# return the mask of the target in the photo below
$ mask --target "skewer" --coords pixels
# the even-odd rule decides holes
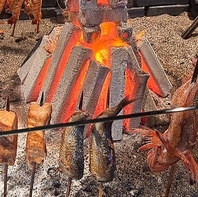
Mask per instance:
[[[70,177],[68,177],[68,182],[66,192],[66,197],[69,197],[71,189],[72,182],[72,178]]]
[[[29,197],[32,197],[33,191],[34,180],[35,176],[36,168],[36,162],[33,162],[32,167],[31,177],[30,188]]]
[[[11,36],[14,36],[15,29],[16,25],[16,21],[13,25],[12,33]]]
[[[103,193],[103,183],[101,182],[99,182],[99,195],[97,196],[102,197]]]
[[[4,197],[8,196],[7,195],[7,185],[8,175],[7,177],[8,173],[8,164],[4,164]]]
[[[98,197],[102,197],[103,193],[103,182],[98,181],[99,185],[98,192]],[[110,104],[110,89],[108,89],[106,103],[106,108],[109,108]]]
[[[7,188],[8,174],[8,165],[6,162],[4,165],[4,197],[8,196],[7,195]],[[10,111],[10,107],[9,98],[7,95],[5,107],[6,111]]]
[[[175,165],[172,165],[170,169],[169,174],[168,181],[166,189],[165,197],[168,197],[169,195],[170,190],[173,179],[173,178],[175,171]]]
[[[34,181],[36,170],[36,162],[33,162],[32,165],[31,179],[30,184],[29,197],[32,197],[33,191]],[[42,93],[39,105],[42,106],[43,105],[44,97],[44,92],[42,92]]]
[[[88,119],[81,121],[77,121],[62,123],[52,124],[41,126],[35,126],[30,128],[14,129],[13,129],[9,131],[4,131],[0,132],[0,136],[14,135],[24,133],[28,133],[40,130],[46,130],[55,129],[73,126],[77,126],[90,124],[102,122],[107,122],[125,119],[132,118],[142,117],[149,116],[159,115],[164,114],[171,114],[181,112],[198,110],[198,105],[194,105],[194,106],[181,107],[177,107],[169,109],[168,108],[166,109],[151,111],[134,113],[130,114],[113,116],[114,117],[106,117],[102,118]]]
[[[26,145],[26,157],[28,165],[31,169],[31,179],[30,184],[29,197],[33,197],[33,188],[37,164],[38,164],[42,163],[46,155],[46,148],[43,131],[38,131],[30,135],[29,133],[27,136]],[[28,127],[31,127],[35,125],[44,125],[48,123],[50,119],[51,113],[51,104],[47,103],[44,103],[44,93],[43,91],[39,102],[35,102],[31,103],[28,114]],[[37,112],[38,110],[41,110],[37,113]],[[38,107],[40,106],[41,108]]]

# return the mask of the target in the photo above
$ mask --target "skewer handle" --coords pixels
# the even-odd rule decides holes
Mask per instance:
[[[8,164],[4,164],[4,197],[8,196],[7,195],[7,183],[8,175],[7,177],[8,173]]]
[[[72,180],[73,179],[69,177],[68,179],[68,183],[66,193],[66,197],[69,197],[71,188]]]
[[[31,180],[30,184],[30,188],[29,197],[32,197],[33,189],[35,175],[36,169],[36,162],[34,162],[32,166]]]
[[[103,193],[103,183],[101,181],[99,184],[99,193],[98,197],[102,197]]]

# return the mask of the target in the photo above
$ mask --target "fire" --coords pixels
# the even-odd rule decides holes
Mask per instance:
[[[34,87],[32,91],[32,95],[34,95],[35,99],[33,100],[37,100],[37,98],[43,83],[43,77],[44,79],[46,75],[51,62],[51,57],[50,57],[46,59],[45,64],[44,64],[42,69],[39,75],[39,76],[36,81],[34,85]]]
[[[75,110],[76,104],[80,95],[82,89],[83,83],[85,79],[85,73],[87,73],[89,66],[89,60],[85,62],[79,75],[78,76],[77,80],[75,82],[72,87],[72,89],[70,93],[68,101],[64,106],[62,110],[65,111],[67,111],[67,113],[62,113],[59,118],[61,120],[64,122],[67,122],[74,110]]]
[[[98,5],[102,5],[105,6],[109,5],[109,1],[107,0],[98,0],[97,3]]]
[[[85,42],[83,38],[83,35],[81,35],[81,39],[78,44],[85,47],[90,48],[92,51],[93,49],[93,59],[94,59],[106,66],[109,67],[109,60],[110,56],[109,52],[109,48],[113,46],[115,47],[128,46],[128,44],[124,42],[123,41],[119,36],[117,30],[117,25],[113,22],[108,22],[104,23],[101,23],[100,25],[101,33],[98,39],[97,38],[94,42],[90,43]]]
[[[93,59],[99,62],[105,66],[109,68],[111,67],[111,60],[110,47],[121,47],[128,46],[128,44],[121,39],[118,34],[117,29],[117,24],[113,22],[104,22],[106,23],[101,23],[100,26],[101,31],[100,35],[97,39],[90,43],[88,43],[83,39],[83,35],[81,35],[81,39],[79,41],[78,45],[89,48],[93,51]],[[111,73],[109,73],[103,85],[98,101],[93,117],[97,116],[106,108],[108,91],[111,79]]]
[[[58,85],[62,75],[67,63],[71,52],[74,45],[76,45],[77,41],[80,37],[81,36],[77,34],[71,39],[70,39],[67,45],[67,47],[65,47],[65,49],[61,58],[59,62],[59,63],[56,74],[54,78],[54,80],[50,88],[49,95],[48,93],[47,99],[46,97],[47,102],[51,102],[56,91],[56,89]]]

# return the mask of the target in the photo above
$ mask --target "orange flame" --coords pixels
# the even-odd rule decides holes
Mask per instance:
[[[102,5],[105,6],[109,5],[109,1],[107,0],[98,0],[97,3],[98,5]]]
[[[82,35],[81,34],[81,39],[78,44],[88,48],[92,49],[94,54],[93,57],[96,60],[102,64],[109,67],[109,56],[110,56],[109,52],[109,48],[113,46],[116,47],[125,46],[129,45],[127,43],[123,42],[123,41],[119,36],[117,30],[117,25],[113,22],[105,22],[107,23],[102,23],[100,26],[101,30],[101,34],[99,38],[94,42],[90,44],[85,42]]]

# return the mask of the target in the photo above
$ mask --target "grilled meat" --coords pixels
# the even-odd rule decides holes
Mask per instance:
[[[40,164],[44,159],[46,155],[46,145],[44,137],[44,132],[42,131],[35,131],[37,132],[32,132],[27,134],[26,149],[26,157],[28,165],[28,166],[32,167],[32,166],[34,162]],[[52,107],[50,103],[43,103],[43,105],[40,105],[40,104],[36,102],[32,102],[30,105],[28,115],[28,126],[29,128],[33,127],[47,125],[50,120],[52,111]]]

